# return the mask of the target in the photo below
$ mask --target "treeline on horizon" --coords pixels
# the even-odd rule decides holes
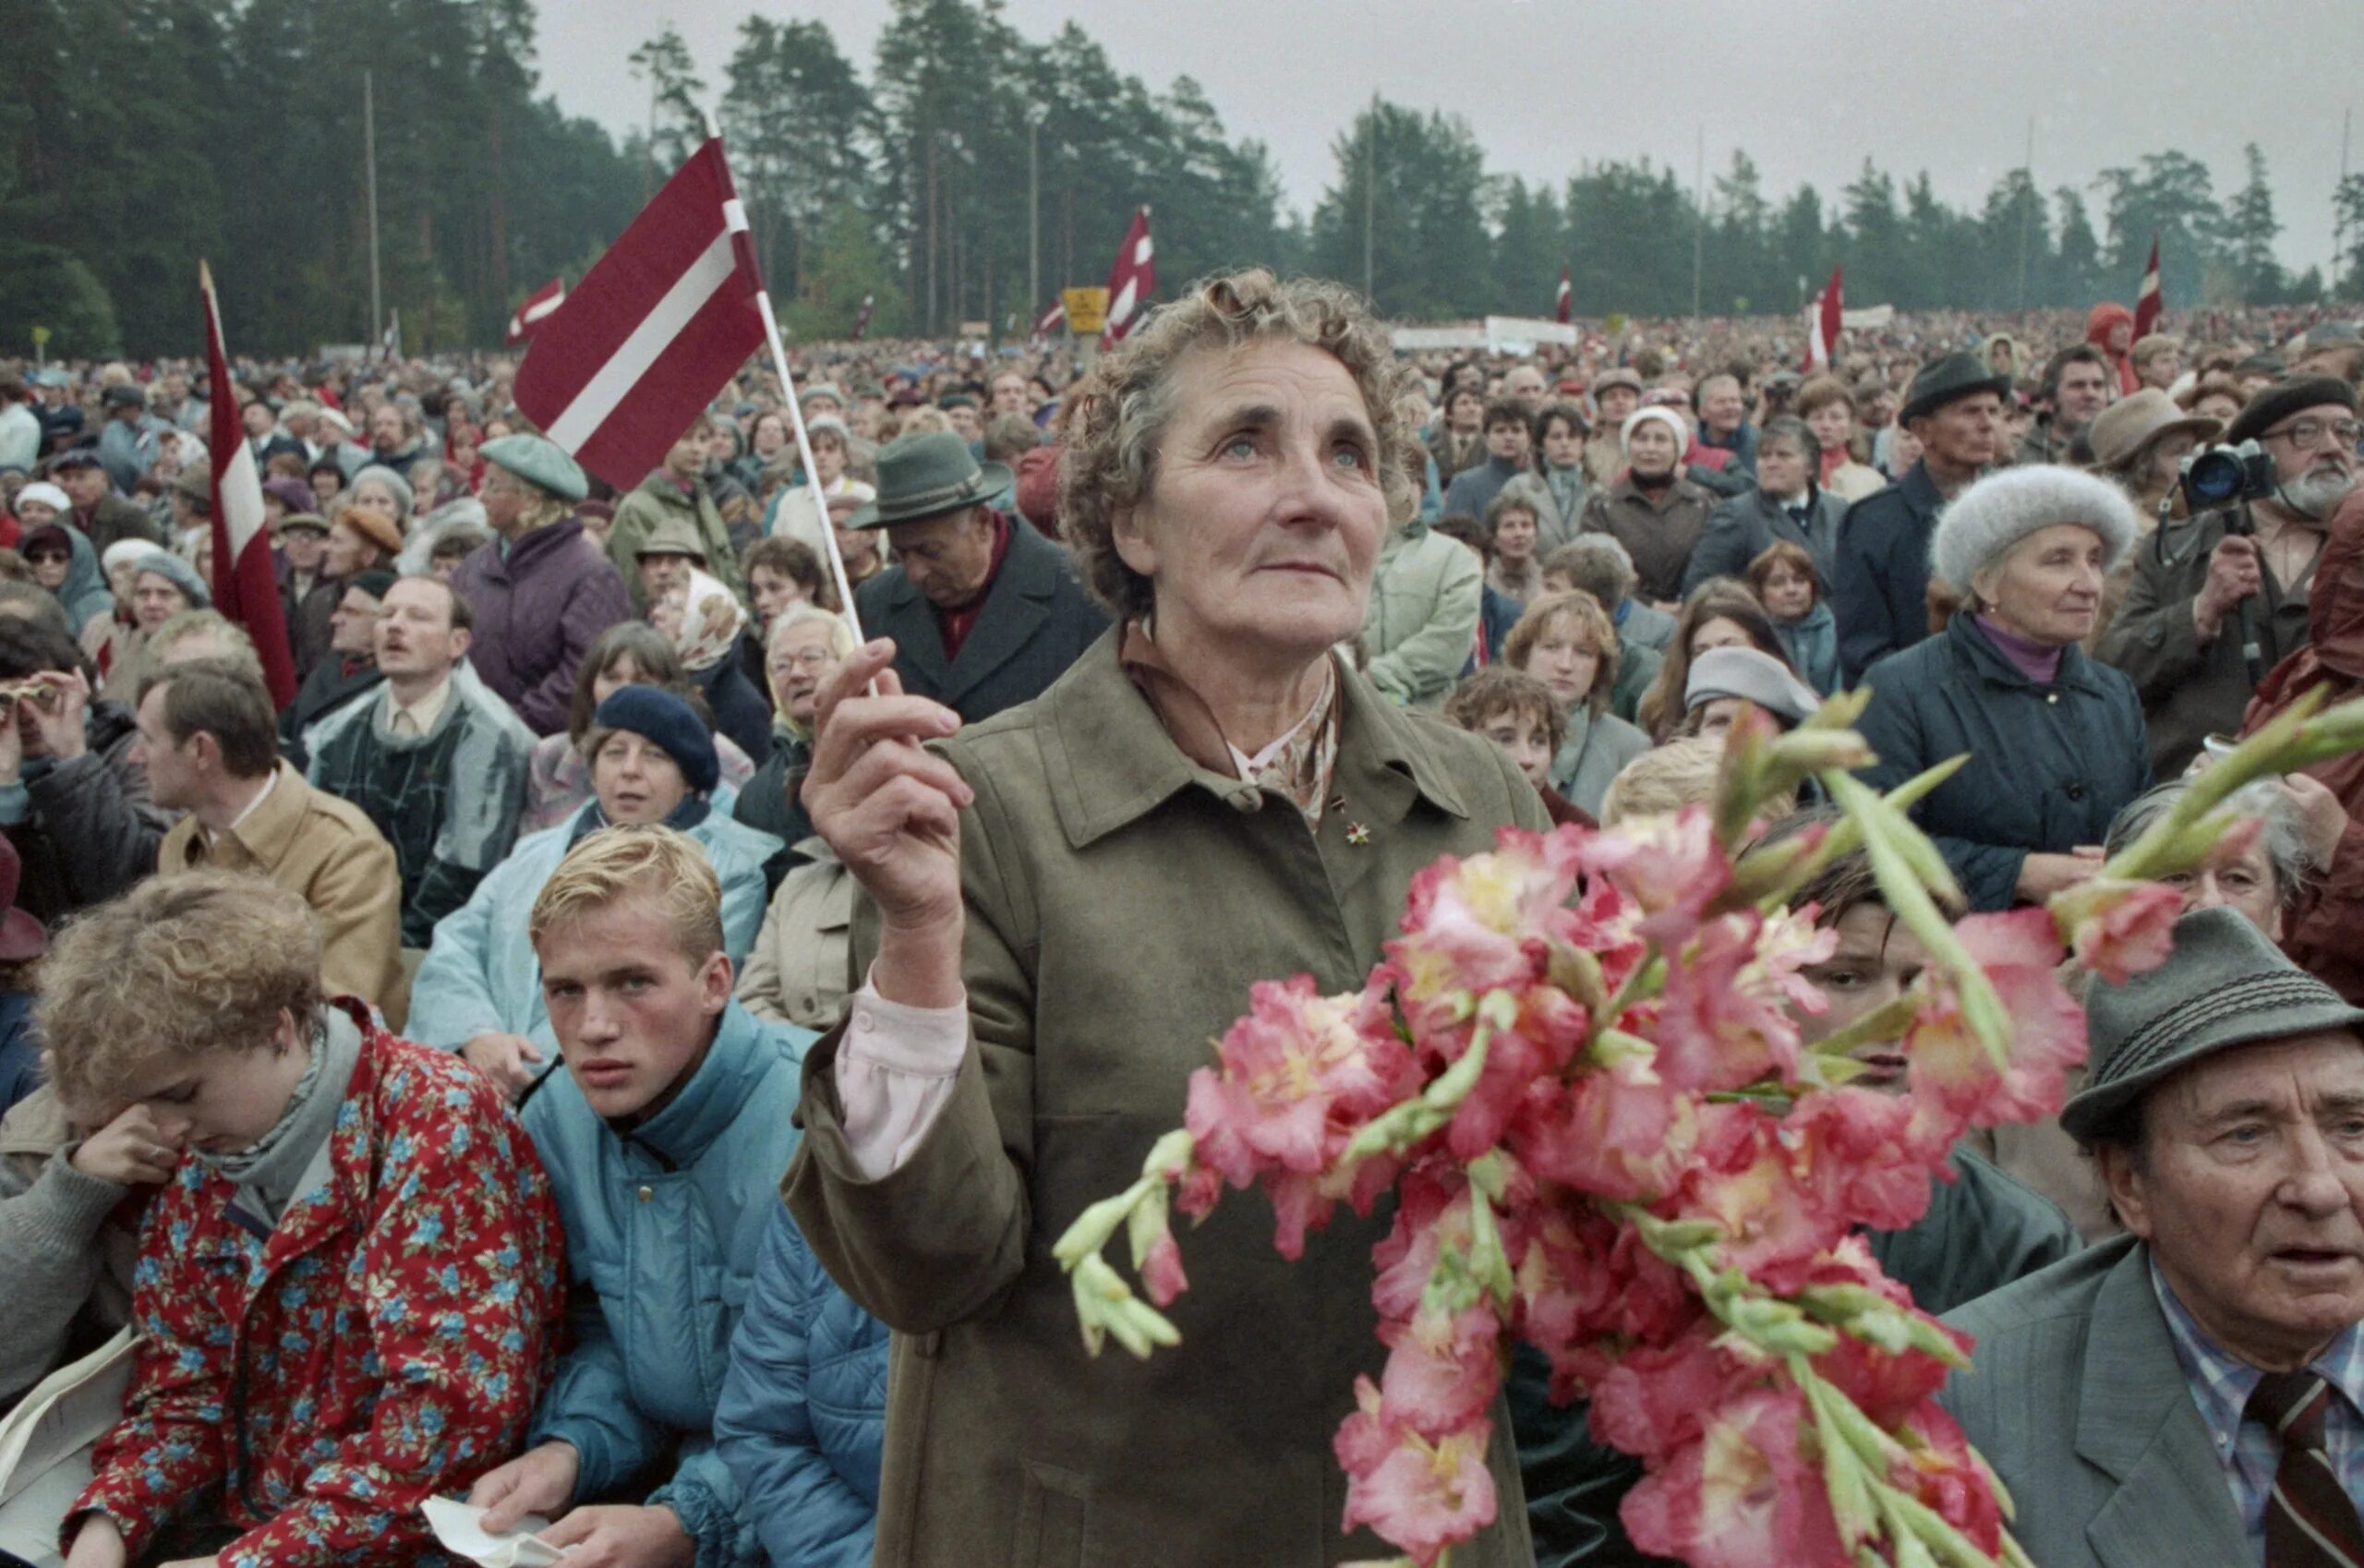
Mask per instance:
[[[1688,314],[1699,247],[1698,306],[1710,316],[1791,312],[1843,260],[1850,302],[2000,312],[2131,299],[2153,234],[2161,237],[2170,307],[2315,302],[2326,292],[2318,269],[2292,276],[2275,257],[2276,200],[2262,155],[2249,146],[2240,187],[2220,196],[2207,165],[2173,149],[2048,192],[2014,169],[1972,211],[1939,200],[1925,173],[1902,179],[1871,161],[1839,191],[1769,192],[1744,149],[1709,177],[1704,230],[1692,182],[1649,159],[1589,163],[1555,186],[1495,174],[1464,118],[1376,98],[1333,139],[1333,177],[1309,215],[1288,209],[1268,149],[1231,134],[1198,83],[1182,76],[1160,90],[1119,71],[1078,22],[1039,42],[1019,35],[994,0],[898,0],[865,74],[820,21],[747,17],[719,82],[705,81],[671,27],[617,58],[610,91],[648,112],[621,144],[596,122],[562,114],[537,74],[533,0],[18,0],[0,66],[0,355],[30,355],[31,326],[48,327],[52,355],[189,355],[198,346],[197,260],[212,260],[235,350],[273,356],[372,340],[363,72],[374,90],[381,293],[412,351],[496,345],[515,302],[554,273],[577,278],[702,135],[702,113],[720,122],[785,329],[797,338],[841,337],[874,294],[873,336],[951,334],[965,320],[1023,329],[1060,285],[1100,283],[1132,208],[1148,201],[1165,288],[1218,267],[1254,263],[1364,283],[1386,316],[1411,321],[1549,312],[1564,265],[1580,316]],[[2347,240],[2336,292],[2364,284],[2364,174],[2330,194]],[[1030,258],[1029,155],[1040,195]]]

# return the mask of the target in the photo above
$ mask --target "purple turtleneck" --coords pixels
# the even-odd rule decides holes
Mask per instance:
[[[1976,625],[1990,643],[2017,669],[2033,682],[2047,685],[2056,682],[2064,650],[2061,646],[2036,642],[2018,634],[1987,615],[1979,614],[1974,617]]]

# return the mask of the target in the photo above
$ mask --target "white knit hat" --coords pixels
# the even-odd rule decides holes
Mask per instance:
[[[1651,421],[1662,421],[1671,430],[1679,454],[1689,447],[1691,437],[1690,428],[1679,414],[1668,406],[1655,405],[1638,409],[1625,419],[1620,428],[1621,453],[1629,452],[1632,437],[1641,426]]]
[[[2105,571],[2123,561],[2140,535],[2139,518],[2130,501],[2116,484],[2074,469],[2055,465],[2027,465],[1988,474],[1962,491],[1942,511],[1930,545],[1934,574],[1954,589],[1967,594],[1975,575],[2025,537],[2052,525],[2075,524],[2091,529],[2103,540]]]
[[[35,502],[49,505],[55,513],[66,513],[73,511],[70,499],[62,488],[53,484],[39,481],[27,485],[18,491],[16,499],[18,503]]]

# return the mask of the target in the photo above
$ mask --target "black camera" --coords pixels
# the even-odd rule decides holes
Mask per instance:
[[[2278,482],[2273,461],[2254,439],[2234,445],[2216,445],[2192,453],[2182,460],[2179,480],[2192,515],[2239,503],[2263,500],[2273,495]]]

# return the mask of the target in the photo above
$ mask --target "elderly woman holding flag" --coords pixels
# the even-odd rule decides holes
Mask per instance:
[[[1070,414],[1060,520],[1088,584],[1121,621],[1040,698],[965,730],[949,709],[901,693],[886,642],[861,647],[828,684],[805,803],[867,896],[854,942],[864,983],[844,1025],[809,1056],[802,1110],[808,1132],[785,1189],[811,1247],[856,1300],[896,1330],[876,1562],[1316,1566],[1380,1554],[1372,1537],[1346,1534],[1332,1445],[1356,1371],[1378,1371],[1367,1260],[1382,1226],[1342,1213],[1288,1265],[1252,1204],[1218,1211],[1194,1246],[1191,1290],[1173,1309],[1183,1345],[1148,1363],[1080,1357],[1071,1292],[1050,1247],[1087,1204],[1125,1183],[1183,1104],[1186,1079],[1259,982],[1309,971],[1325,991],[1358,987],[1393,925],[1414,872],[1443,854],[1484,850],[1501,826],[1548,826],[1536,793],[1490,744],[1417,720],[1381,701],[1333,652],[1360,627],[1381,545],[1412,515],[1417,439],[1397,413],[1399,371],[1382,329],[1344,288],[1251,271],[1214,279],[1151,316],[1079,384]],[[1497,1418],[1488,1465],[1499,1523],[1454,1559],[1464,1568],[1531,1560],[1505,1418]]]

